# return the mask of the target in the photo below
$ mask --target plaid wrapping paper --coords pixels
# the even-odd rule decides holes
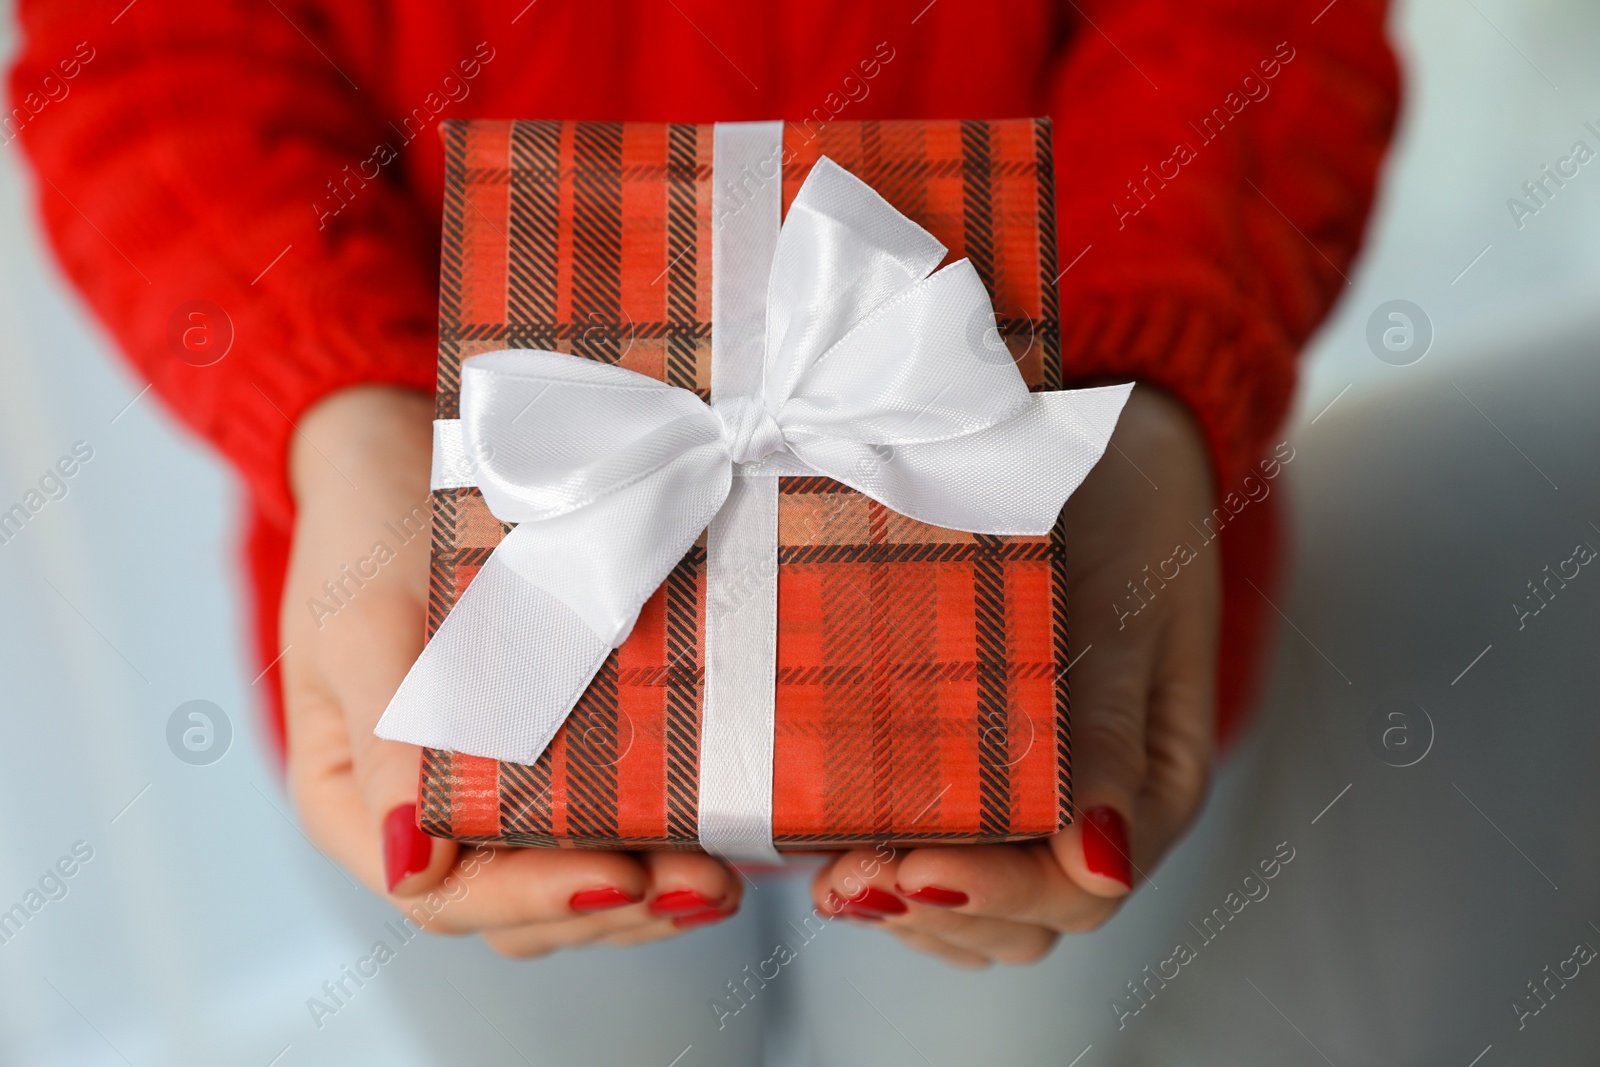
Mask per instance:
[[[1062,524],[1046,538],[984,536],[945,530],[910,520],[826,477],[785,477],[780,482],[778,625],[773,831],[779,848],[819,848],[878,842],[999,842],[1051,834],[1071,818],[1066,581]],[[443,122],[446,155],[437,418],[457,418],[462,358],[506,347],[545,348],[616,364],[709,396],[711,344],[712,125],[533,121]],[[631,637],[606,662],[548,750],[531,766],[429,749],[422,764],[420,822],[431,835],[514,845],[611,848],[696,848],[706,552],[704,535],[644,608]],[[817,157],[826,153],[947,245],[950,260],[970,258],[994,300],[1000,333],[1031,388],[1060,388],[1054,202],[1049,123],[1042,120],[786,123],[782,191],[785,212]],[[434,490],[429,635],[510,528],[493,518],[477,489]]]

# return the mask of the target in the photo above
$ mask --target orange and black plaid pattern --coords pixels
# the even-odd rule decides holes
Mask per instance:
[[[1051,834],[1070,817],[1066,587],[1062,526],[1043,538],[995,537],[944,530],[908,519],[828,478],[781,479],[774,836],[780,848],[817,848],[876,842],[997,842]],[[506,347],[545,348],[620,365],[710,397],[712,125],[475,120],[443,123],[446,157],[437,416],[457,418],[461,358]],[[649,601],[628,641],[611,655],[548,750],[531,766],[428,749],[422,768],[422,825],[437,836],[520,845],[638,849],[696,847],[706,548],[702,538]],[[994,298],[1000,333],[1032,388],[1060,388],[1053,178],[1047,120],[838,122],[821,129],[786,124],[782,179],[785,210],[818,156],[825,154],[867,182],[950,248],[949,261],[969,257]],[[476,488],[434,491],[430,635],[508,529],[491,515]]]

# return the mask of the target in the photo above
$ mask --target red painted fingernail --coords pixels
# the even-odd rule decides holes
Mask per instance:
[[[905,914],[908,909],[906,904],[894,895],[878,888],[869,886],[860,893],[848,899],[848,905],[853,908],[880,916]]]
[[[642,898],[629,895],[614,887],[607,886],[580,891],[573,894],[569,901],[569,905],[574,911],[587,912],[602,911],[638,903]]]
[[[382,832],[385,873],[387,889],[392,892],[398,883],[406,877],[426,869],[431,861],[433,838],[424,833],[416,824],[417,810],[415,804],[401,804],[390,810],[384,820]]]
[[[1131,877],[1125,821],[1119,812],[1108,806],[1100,806],[1084,811],[1083,841],[1085,865],[1091,873],[1110,878],[1131,889]]]
[[[686,915],[681,915],[673,918],[674,925],[680,928],[685,928],[709,924],[723,920],[736,913],[737,908],[724,911],[713,910]]]
[[[967,904],[970,899],[966,893],[931,885],[909,891],[897,885],[896,889],[902,896],[919,903],[942,907],[958,907]]]
[[[840,896],[835,892],[830,890],[824,905],[825,909],[832,915],[837,916],[841,915],[853,918],[874,922],[882,922],[885,914],[870,910]],[[906,909],[901,905],[901,911]]]
[[[696,891],[688,890],[678,890],[661,894],[651,901],[649,909],[652,914],[666,916],[683,916],[717,909],[720,902],[711,900]]]

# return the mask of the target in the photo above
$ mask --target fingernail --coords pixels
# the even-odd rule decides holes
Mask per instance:
[[[714,910],[679,916],[672,919],[674,925],[680,928],[685,928],[699,926],[721,921],[736,913],[737,908],[724,911]]]
[[[400,881],[427,868],[431,860],[433,840],[416,825],[416,804],[400,804],[390,810],[384,820],[382,834],[385,871],[387,889],[392,892]]]
[[[908,909],[906,904],[894,895],[878,888],[869,886],[860,893],[847,899],[848,905],[853,908],[880,916],[905,914]]]
[[[717,909],[720,902],[711,900],[696,891],[688,890],[677,890],[661,894],[652,900],[648,908],[652,914],[666,916],[683,916]]]
[[[1122,814],[1108,806],[1100,806],[1087,810],[1084,815],[1083,841],[1085,864],[1091,873],[1110,878],[1131,889],[1131,878],[1126,827]]]
[[[573,894],[569,901],[569,905],[573,911],[592,912],[607,910],[638,903],[642,898],[632,896],[614,887],[607,886],[580,891]]]
[[[963,892],[930,885],[914,890],[907,890],[897,885],[896,889],[902,896],[919,903],[942,907],[958,907],[967,904],[970,898]]]
[[[841,915],[857,919],[873,922],[883,922],[884,914],[864,908],[851,901],[841,897],[835,892],[830,890],[824,906],[829,913],[835,916]],[[905,910],[903,904],[900,909]]]

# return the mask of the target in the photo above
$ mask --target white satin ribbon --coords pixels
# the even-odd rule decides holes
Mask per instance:
[[[731,860],[771,864],[782,863],[771,838],[777,654],[778,477],[764,460],[790,454],[779,450],[757,462],[739,463],[728,495],[707,530],[697,828],[702,848]],[[740,453],[751,459],[767,448],[756,439],[776,430],[754,398],[762,395],[768,322],[767,292],[759,280],[770,278],[781,229],[782,122],[717,124],[713,144],[711,399]]]
[[[709,525],[708,624],[701,778],[702,843],[733,859],[771,859],[772,699],[776,643],[776,473],[808,469],[838,480],[906,516],[944,528],[999,535],[1044,535],[1105,447],[1132,385],[1031,394],[1004,347],[993,342],[994,311],[981,281],[966,259],[934,271],[947,249],[862,182],[824,157],[812,168],[770,248],[770,271],[731,270],[726,243],[714,251],[713,402],[637,373],[566,354],[527,350],[490,352],[463,361],[459,425],[435,424],[435,486],[477,484],[496,518],[519,525],[502,541],[411,668],[375,730],[379,737],[528,764],[543,752],[609,653],[626,639],[644,603]],[[777,224],[754,200],[719,222],[717,229]],[[718,148],[733,127],[761,126],[769,144],[779,124],[718,125]],[[765,284],[758,318],[748,298]],[[717,314],[741,308],[738,321]]]

